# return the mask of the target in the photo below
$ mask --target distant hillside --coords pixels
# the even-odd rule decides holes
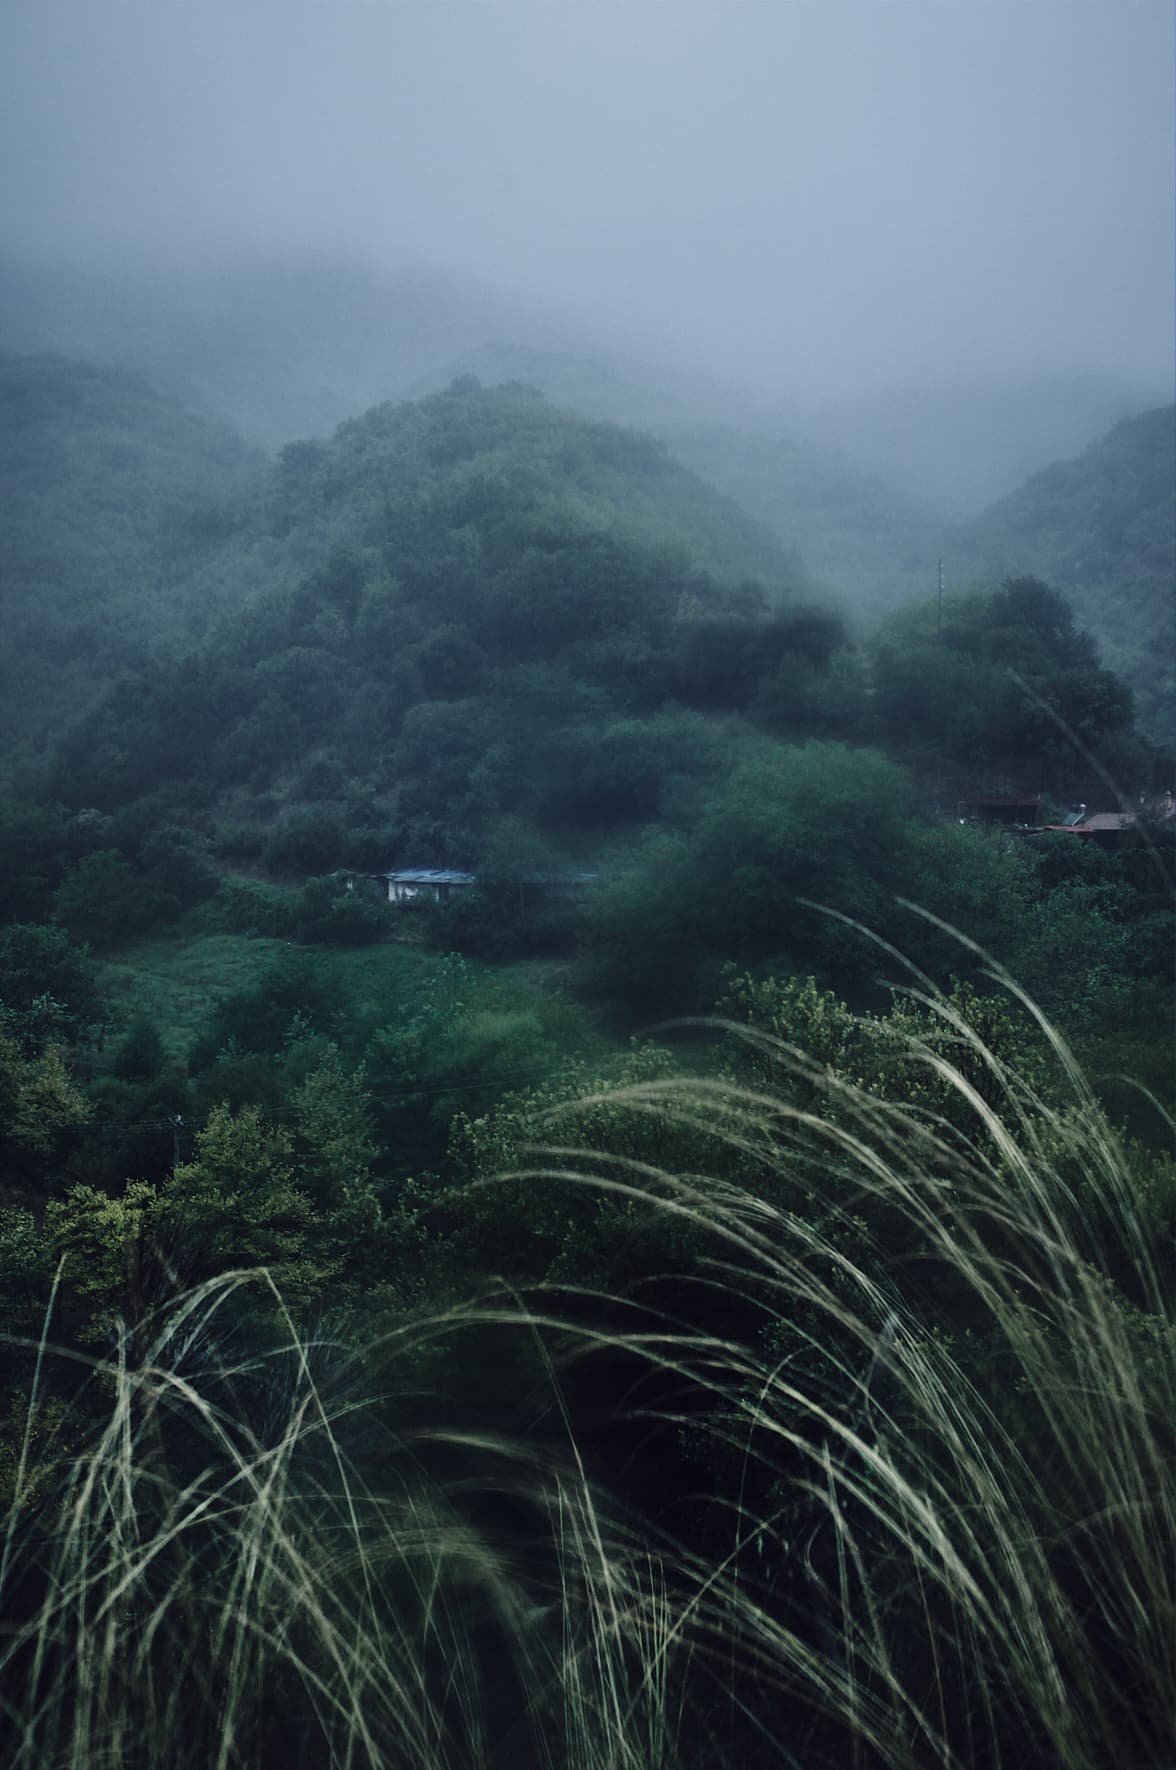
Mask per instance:
[[[1167,397],[1165,385],[1139,385],[1109,374],[1031,373],[898,386],[871,391],[813,408],[809,413],[783,413],[786,430],[800,430],[847,454],[863,472],[879,475],[907,497],[954,520],[969,520],[993,500],[1010,494],[1024,478],[1051,461],[1078,454],[1119,421]]]
[[[454,375],[472,372],[488,380],[520,379],[541,389],[547,397],[576,411],[640,427],[657,435],[684,466],[730,497],[759,522],[861,622],[868,623],[897,602],[926,593],[933,579],[943,519],[879,475],[854,464],[850,454],[814,441],[789,436],[784,419],[771,429],[763,415],[728,397],[726,416],[722,394],[701,381],[667,380],[643,365],[582,350],[528,347],[488,342],[455,358],[448,368]],[[434,391],[437,378],[425,375],[416,391]]]
[[[1049,461],[1075,453],[1156,394],[1095,375],[897,388],[824,405],[770,394],[739,394],[707,377],[704,364],[653,358],[571,316],[546,311],[449,274],[422,269],[383,270],[337,254],[256,255],[177,266],[28,265],[0,259],[0,350],[54,350],[143,373],[153,384],[274,450],[297,438],[321,436],[380,401],[424,398],[470,372],[490,385],[517,379],[582,414],[655,432],[691,468],[742,504],[867,618],[932,586],[945,523],[971,515]],[[765,363],[765,388],[776,386],[773,364]]]
[[[924,537],[938,522],[836,448],[793,440],[787,412],[772,419],[689,365],[650,362],[458,279],[425,272],[382,273],[348,260],[293,256],[194,269],[185,276],[99,273],[87,268],[50,272],[0,262],[0,348],[54,349],[132,368],[197,410],[220,417],[273,450],[297,438],[320,437],[381,401],[421,399],[472,373],[489,386],[514,381],[537,387],[553,403],[589,417],[652,431],[699,476],[742,504],[817,575],[866,611],[926,588],[926,559],[935,549]]]
[[[281,451],[270,497],[282,498],[294,484],[299,488],[295,528],[306,541],[325,536],[351,544],[390,499],[416,498],[500,476],[515,495],[538,500],[582,528],[607,531],[640,543],[675,548],[696,567],[729,584],[748,577],[798,588],[800,566],[767,527],[680,464],[661,441],[611,422],[594,420],[549,404],[538,389],[517,382],[486,390],[474,375],[457,379],[446,392],[417,402],[379,406],[340,427],[330,442],[298,442]]]
[[[115,670],[140,665],[161,643],[200,637],[219,616],[268,595],[287,593],[341,550],[360,558],[365,571],[384,570],[393,529],[462,526],[454,507],[504,500],[541,525],[673,553],[683,573],[705,572],[724,585],[755,578],[776,591],[800,586],[799,568],[764,529],[718,492],[694,478],[654,439],[554,410],[528,388],[485,393],[471,380],[450,396],[375,410],[344,425],[331,440],[290,444],[270,466],[230,432],[183,412],[128,375],[51,358],[8,360],[0,372],[0,486],[5,514],[0,541],[6,635],[1,732],[8,748],[33,746],[84,708]]]
[[[157,267],[37,266],[0,260],[0,349],[25,353],[46,350],[131,369],[194,409],[218,418],[271,450],[301,436],[321,435],[380,400],[405,397],[422,376],[437,373],[473,342],[490,335],[536,329],[540,322],[471,282],[425,271],[381,272],[346,257],[301,253]]]
[[[256,473],[261,458],[223,426],[195,417],[127,373],[50,357],[0,359],[0,595],[5,637],[0,656],[0,735],[7,743],[43,729],[47,713],[84,705],[98,681],[119,666],[142,660],[153,641],[200,634],[213,611],[207,595],[195,602],[171,594],[169,565],[179,554],[191,561],[219,520],[215,513]]]
[[[694,423],[662,431],[676,455],[694,471],[729,494],[798,552],[811,575],[834,589],[860,623],[868,624],[901,601],[927,594],[934,581],[941,523],[937,517],[880,477],[865,473],[839,452],[810,441],[798,442],[776,435]]]
[[[1166,406],[1119,423],[1104,438],[1075,459],[1054,463],[958,532],[951,549],[961,569],[993,576],[1029,572],[1047,580],[1066,592],[1080,620],[1098,640],[1104,660],[1136,690],[1141,726],[1159,741],[1176,750],[1176,410]]]
[[[247,805],[250,818],[308,805],[331,834],[321,858],[355,851],[375,817],[380,854],[401,846],[424,858],[470,858],[499,818],[521,815],[551,832],[654,814],[667,781],[711,771],[719,741],[704,716],[730,714],[781,692],[807,721],[843,635],[837,617],[801,603],[794,566],[752,519],[680,466],[657,440],[557,411],[524,386],[484,390],[472,378],[419,403],[375,408],[326,440],[292,444],[221,517],[216,538],[174,569],[177,592],[191,599],[194,584],[266,577],[262,588],[226,610],[200,646],[176,649],[115,682],[55,747],[50,789],[69,803],[113,810],[162,792],[166,805]]]

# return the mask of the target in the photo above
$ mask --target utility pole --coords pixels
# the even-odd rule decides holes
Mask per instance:
[[[944,563],[941,556],[938,561],[938,585],[937,608],[937,640],[941,635],[942,613],[944,586]]]

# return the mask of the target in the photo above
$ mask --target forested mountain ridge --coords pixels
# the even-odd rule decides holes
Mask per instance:
[[[1056,585],[1068,595],[1079,619],[1096,636],[1106,662],[1136,689],[1141,726],[1170,748],[1176,747],[1176,409],[1168,405],[1123,421],[1077,458],[1052,464],[958,532],[951,547],[961,568],[998,576],[1011,571],[1029,571]]]
[[[556,823],[609,803],[621,819],[655,805],[664,768],[623,732],[598,749],[612,725],[675,705],[682,720],[743,705],[786,657],[798,670],[823,668],[842,641],[840,621],[797,600],[803,585],[795,564],[732,503],[682,469],[656,440],[557,411],[524,386],[485,391],[472,378],[415,405],[377,407],[324,441],[293,444],[229,507],[198,561],[198,581],[264,573],[263,588],[226,613],[198,649],[173,653],[111,686],[94,715],[75,721],[55,748],[54,787],[69,803],[113,808],[184,782],[187,796],[281,788],[284,800],[327,802],[355,845],[379,803],[423,859],[470,855],[497,816],[537,812],[562,782],[563,811],[546,808]],[[655,751],[714,747],[702,729],[648,738]],[[363,819],[343,809],[363,800]]]
[[[1150,759],[1132,733],[1132,703],[1056,591],[1029,578],[947,603],[941,629],[932,604],[898,612],[863,653],[836,612],[811,600],[789,562],[734,506],[681,469],[657,440],[557,411],[523,385],[486,390],[471,377],[414,405],[376,407],[323,442],[291,444],[227,510],[199,559],[204,577],[261,573],[264,586],[225,610],[201,642],[164,649],[114,682],[56,737],[37,791],[74,815],[65,827],[86,852],[72,867],[57,837],[58,913],[96,939],[137,925],[132,873],[148,853],[157,898],[183,901],[187,844],[309,892],[297,929],[350,929],[358,898],[343,900],[336,870],[441,865],[475,870],[488,887],[568,869],[596,873],[591,901],[538,934],[512,894],[471,899],[437,936],[466,952],[581,943],[598,992],[631,1016],[707,1006],[725,961],[805,963],[860,987],[870,952],[798,900],[820,901],[896,935],[897,899],[914,897],[1030,966],[1054,951],[1033,932],[1029,857],[1006,857],[934,813],[965,789],[1085,796],[1094,756],[1135,791],[1147,785]],[[226,909],[274,933],[270,905]],[[1045,708],[1056,708],[1085,748],[1077,754]],[[161,859],[147,836],[172,828]],[[770,577],[741,575],[761,562],[778,568]],[[1085,934],[1108,938],[1094,913]]]
[[[75,880],[65,859],[60,888],[80,929],[108,887],[117,905],[130,887],[113,862],[137,864],[146,831],[177,824],[227,858],[289,881],[344,868],[447,864],[484,870],[592,864],[615,848],[599,947],[616,957],[639,935],[617,986],[654,1004],[702,998],[701,970],[726,948],[750,959],[778,941],[785,902],[828,894],[885,924],[895,894],[932,890],[915,831],[919,804],[951,803],[964,789],[1084,796],[1093,754],[1134,792],[1148,784],[1149,758],[1132,735],[1131,697],[1105,669],[1059,593],[1026,578],[934,608],[916,605],[888,620],[865,650],[853,646],[841,615],[813,598],[795,561],[733,503],[681,467],[659,440],[555,409],[524,384],[485,389],[472,375],[417,403],[377,406],[324,440],[294,443],[179,520],[144,522],[135,652],[87,655],[43,698],[20,780],[24,792],[100,822],[73,829],[89,871]],[[102,616],[92,590],[41,637],[29,612],[30,676],[54,683],[54,647]],[[934,889],[946,913],[960,891],[948,868]],[[1056,709],[1086,749],[1077,755],[1042,706]],[[825,936],[809,932],[808,951],[827,950]],[[680,955],[663,966],[667,938]]]
[[[682,552],[697,567],[728,583],[751,577],[797,586],[800,563],[764,525],[680,464],[659,440],[615,423],[549,404],[539,389],[517,381],[488,389],[473,375],[456,378],[444,392],[417,401],[376,406],[340,426],[331,439],[298,441],[281,450],[270,496],[278,506],[291,499],[298,510],[289,530],[354,539],[357,525],[369,527],[400,501],[498,479],[502,486],[554,509],[556,503],[579,526]]]
[[[495,399],[386,407],[346,425],[332,441],[292,444],[273,465],[222,426],[191,415],[126,373],[48,357],[6,360],[0,368],[0,489],[6,514],[0,546],[6,637],[2,726],[10,762],[74,719],[116,669],[140,666],[159,645],[198,638],[223,614],[263,594],[291,589],[339,548],[370,549],[388,510],[480,476],[504,474],[583,528],[627,533],[647,545],[672,545],[728,583],[751,575],[776,583],[798,580],[798,569],[768,534],[725,498],[691,477],[655,442],[555,411],[522,389]]]
[[[592,330],[573,316],[541,311],[460,278],[405,269],[388,272],[330,253],[272,255],[153,271],[0,261],[0,349],[53,349],[135,369],[170,394],[276,449],[296,438],[324,435],[378,401],[420,399],[472,371],[490,385],[516,378],[538,387],[557,405],[659,434],[681,460],[739,501],[868,618],[933,583],[936,555],[945,549],[945,508],[972,511],[1026,470],[1086,446],[1112,418],[1158,395],[1111,377],[1048,377],[869,393],[829,405],[760,388],[736,390],[712,381],[695,364],[664,360]],[[945,503],[938,475],[956,489]]]

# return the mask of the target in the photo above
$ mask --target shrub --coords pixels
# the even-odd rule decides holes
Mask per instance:
[[[288,939],[295,933],[297,924],[297,909],[288,892],[262,882],[223,879],[208,907],[207,915],[211,923],[227,932]]]
[[[53,897],[54,915],[74,938],[103,946],[142,932],[156,922],[178,913],[180,903],[152,880],[137,871],[114,850],[102,850],[86,856],[69,871]]]
[[[338,864],[344,848],[345,837],[342,818],[336,810],[322,804],[295,808],[286,813],[264,844],[262,858],[268,872],[277,875],[321,873]]]
[[[349,884],[338,875],[330,874],[309,880],[301,892],[296,913],[298,936],[304,941],[343,946],[368,945],[383,938],[392,928],[396,913],[374,881],[352,879]]]

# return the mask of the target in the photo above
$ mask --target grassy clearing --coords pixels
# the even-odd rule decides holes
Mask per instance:
[[[156,1025],[171,1057],[182,1057],[213,1007],[227,995],[253,987],[289,943],[279,940],[233,934],[207,934],[194,936],[157,936],[124,945],[107,958],[101,969],[101,982],[120,1014],[146,1013]]]
[[[360,948],[304,946],[287,940],[240,934],[185,932],[181,929],[121,946],[102,965],[100,976],[121,1023],[134,1014],[144,1012],[155,1022],[170,1057],[182,1060],[214,1008],[227,997],[255,988],[276,962],[291,954],[307,965],[329,994],[347,1005],[338,1032],[360,1036],[410,1016],[441,969],[442,956],[407,937]],[[564,1036],[583,1049],[588,1023],[562,987],[564,969],[549,962],[523,960],[502,965],[469,959],[463,965],[483,1010],[527,1008],[557,1038]],[[122,1033],[116,1028],[105,1048],[113,1049]]]

